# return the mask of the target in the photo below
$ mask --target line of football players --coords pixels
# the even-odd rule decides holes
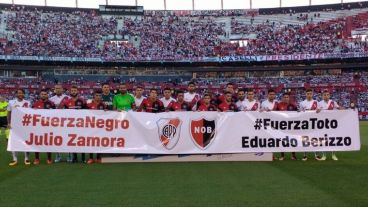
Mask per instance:
[[[261,102],[255,99],[255,91],[251,89],[238,89],[236,94],[232,83],[228,83],[225,88],[223,94],[219,95],[211,93],[206,93],[201,97],[196,91],[196,86],[193,81],[188,84],[187,92],[181,91],[175,91],[175,98],[172,97],[172,88],[164,88],[162,98],[158,98],[158,89],[150,89],[147,97],[144,96],[144,88],[141,86],[137,86],[134,91],[134,95],[129,93],[127,85],[123,83],[119,85],[118,94],[112,94],[110,88],[110,84],[104,84],[101,89],[94,92],[92,100],[85,100],[79,94],[78,87],[74,86],[70,88],[69,95],[64,94],[64,90],[62,85],[54,85],[54,92],[55,95],[49,98],[47,91],[41,90],[39,94],[39,99],[35,101],[31,106],[31,101],[25,100],[25,92],[21,89],[16,90],[16,98],[10,101],[7,109],[8,113],[7,122],[10,129],[11,117],[11,111],[16,107],[31,107],[35,109],[81,109],[126,111],[133,110],[141,112],[158,113],[172,111],[212,111],[227,112],[250,111],[258,111],[262,112],[273,111],[303,111],[314,110],[318,112],[322,110],[328,110],[343,109],[335,101],[331,100],[329,91],[323,91],[322,96],[322,100],[318,102],[313,99],[313,90],[309,89],[305,90],[305,100],[297,104],[291,102],[289,93],[283,93],[280,101],[276,100],[276,94],[274,90],[270,89],[267,94],[267,99]],[[101,155],[97,154],[95,159],[92,153],[86,161],[85,153],[81,153],[81,161],[89,164],[101,162]],[[68,153],[66,160],[68,162],[78,162],[78,158],[77,153]],[[14,166],[18,164],[17,152],[12,152],[12,160],[9,165]],[[315,153],[315,159],[320,160],[326,160],[325,152],[320,154]],[[39,153],[35,153],[35,158],[32,164],[39,165],[40,161]],[[62,161],[62,155],[57,152],[54,162],[58,162]],[[53,164],[51,153],[47,153],[47,164]],[[25,153],[25,164],[30,166],[29,153]],[[338,160],[336,154],[332,153],[332,160]],[[281,153],[279,160],[284,160],[284,153]],[[291,159],[296,160],[296,155],[292,152]],[[302,160],[307,160],[307,153],[304,153]]]

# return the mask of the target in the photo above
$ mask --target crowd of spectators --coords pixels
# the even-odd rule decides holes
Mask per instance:
[[[108,18],[104,18],[93,11],[89,12],[85,11],[64,12],[46,11],[35,9],[31,11],[23,9],[22,7],[15,7],[13,11],[7,17],[7,30],[14,31],[13,38],[16,40],[12,42],[11,48],[12,48],[11,54],[15,55],[38,56],[73,57],[100,57],[103,55],[99,43],[103,36],[116,34],[117,21],[114,17]]]
[[[345,30],[345,20],[336,20],[328,22],[319,22],[315,24],[301,25],[287,25],[277,22],[267,22],[263,24],[255,25],[242,23],[235,19],[232,19],[232,33],[237,34],[254,34],[257,38],[250,39],[245,47],[240,48],[236,45],[226,44],[228,45],[222,45],[218,50],[221,55],[250,55],[255,54],[260,55],[291,54],[296,54],[300,53],[305,54],[310,53],[315,54],[319,53],[360,52],[364,52],[368,51],[367,43],[356,40],[355,45],[349,45],[348,42],[343,40],[343,33]]]
[[[215,22],[213,17],[207,17],[201,20],[195,20],[189,17],[168,16],[168,17],[156,15],[157,16],[146,16],[140,20],[136,20],[129,18],[125,18],[124,27],[121,32],[122,34],[140,38],[140,45],[129,58],[132,58],[138,60],[167,60],[194,59],[202,57],[208,57],[213,56],[213,49],[222,42],[219,38],[219,36],[225,36],[224,23],[220,24]],[[130,49],[131,47],[120,47],[119,49],[124,51],[126,48]],[[125,55],[124,59],[128,57]]]
[[[344,33],[347,22],[343,19],[338,19],[326,22],[317,22],[300,25],[289,25],[272,19],[261,24],[249,24],[238,20],[239,16],[253,19],[258,13],[244,10],[206,11],[145,11],[145,15],[139,18],[124,16],[102,16],[95,10],[53,11],[36,8],[30,9],[20,6],[14,6],[5,13],[6,28],[12,35],[7,37],[7,41],[0,41],[0,54],[33,56],[71,57],[94,58],[101,58],[106,61],[197,61],[204,57],[212,57],[232,55],[272,55],[304,53],[329,53],[364,52],[368,51],[367,43],[357,40],[352,44],[346,40]],[[242,45],[235,43],[231,43],[230,35],[256,36],[247,40],[247,45]],[[360,24],[365,25],[367,19],[364,15],[354,22],[355,27]],[[112,41],[116,37],[122,37],[123,44],[118,45]],[[226,21],[231,23],[230,33]],[[119,20],[123,24],[118,26]]]

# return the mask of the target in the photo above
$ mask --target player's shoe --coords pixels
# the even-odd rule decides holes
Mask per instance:
[[[67,159],[66,159],[68,163],[73,163],[73,159],[74,159],[72,155],[70,154],[68,154]]]
[[[24,160],[24,164],[26,165],[30,165],[32,163],[28,160]]]
[[[297,160],[296,156],[291,156],[291,160]]]
[[[13,161],[9,163],[9,166],[16,166],[17,165],[17,161]]]
[[[92,159],[88,159],[87,164],[93,164],[94,162],[94,160]]]
[[[102,162],[101,158],[100,158],[96,160],[96,164],[97,163],[101,164]]]
[[[73,155],[74,154],[68,153],[67,162],[69,163],[73,163],[75,159]]]
[[[282,157],[279,157],[280,162],[281,161],[285,160],[284,159],[283,155]]]
[[[325,161],[327,159],[325,154],[323,154],[323,156],[318,160],[321,161]]]
[[[62,158],[60,153],[58,153],[57,152],[56,157],[54,161],[56,163],[58,163],[62,161]]]
[[[51,165],[53,163],[51,159],[49,160],[48,158],[47,163],[49,165]]]
[[[40,164],[40,160],[39,159],[35,159],[33,163],[35,165],[39,165]]]
[[[307,161],[308,159],[308,157],[307,156],[303,156],[302,161]]]
[[[315,160],[320,161],[321,161],[321,156],[317,155],[315,155]]]
[[[336,154],[333,153],[332,156],[332,160],[337,161],[338,161],[338,159],[336,155]]]

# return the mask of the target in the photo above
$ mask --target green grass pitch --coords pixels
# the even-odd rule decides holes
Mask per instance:
[[[86,165],[61,163],[50,166],[46,165],[44,156],[40,166],[24,166],[22,162],[16,167],[7,167],[11,158],[10,153],[6,152],[6,140],[1,136],[0,147],[0,206],[6,207],[17,206],[50,206],[54,207],[63,206],[122,206],[214,206],[330,206],[357,206],[368,207],[368,122],[360,122],[362,146],[361,151],[338,153],[340,160],[336,162],[329,159],[323,163],[310,159],[306,162],[289,160],[272,162],[182,163],[147,163]]]

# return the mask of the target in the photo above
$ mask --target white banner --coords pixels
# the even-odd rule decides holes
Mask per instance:
[[[203,61],[214,62],[253,62],[276,61],[293,61],[321,59],[351,58],[355,58],[368,57],[368,53],[366,52],[352,52],[348,53],[321,53],[307,54],[279,55],[260,55],[256,56],[252,55],[228,56],[214,57],[203,57],[202,59]]]
[[[0,60],[21,60],[44,61],[58,61],[81,62],[101,62],[105,61],[110,62],[124,62],[128,61],[139,62],[253,62],[276,61],[297,61],[304,60],[327,59],[336,59],[359,58],[368,57],[368,52],[350,52],[348,53],[312,53],[285,55],[282,54],[278,55],[250,55],[228,56],[200,57],[184,59],[178,59],[174,57],[164,58],[160,57],[160,58],[147,57],[147,58],[138,60],[134,59],[118,58],[117,57],[111,58],[94,58],[72,57],[63,57],[41,56],[22,56],[4,55],[0,55]]]
[[[112,153],[147,154],[205,154],[228,153],[264,152],[347,151],[360,150],[360,140],[358,116],[358,112],[353,110],[313,112],[229,112],[225,113],[213,112],[175,112],[155,114],[136,112],[120,112],[89,110],[38,110],[23,108],[18,108],[13,111],[11,124],[12,128],[8,147],[8,151],[49,152],[79,152]]]

